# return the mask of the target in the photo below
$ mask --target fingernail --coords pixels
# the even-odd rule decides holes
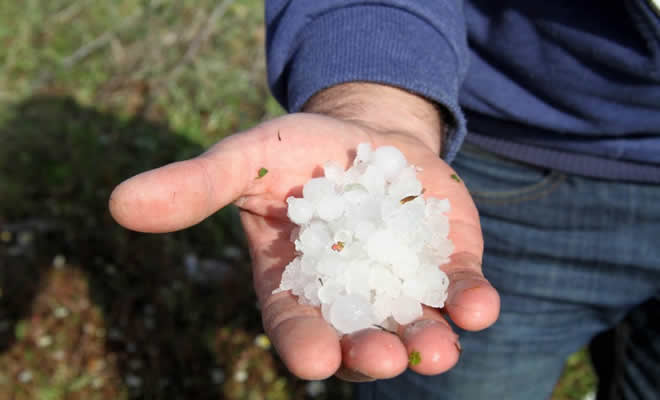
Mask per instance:
[[[427,319],[423,319],[414,322],[406,327],[403,333],[404,340],[408,340],[417,334],[424,329],[430,326],[434,326],[439,324],[439,322],[435,320]]]
[[[419,320],[407,326],[403,332],[403,338],[404,342],[408,342],[412,341],[415,335],[430,328],[442,329],[442,333],[437,330],[431,331],[435,335],[440,335],[451,341],[458,341],[458,335],[450,328],[448,324],[436,320],[428,319],[423,320]]]
[[[389,333],[393,335],[398,336],[397,332],[394,331],[377,324],[374,324],[373,327],[378,329],[381,331]]]
[[[460,355],[462,352],[462,347],[459,340],[457,338],[455,344],[455,345]]]
[[[458,294],[489,285],[486,280],[480,279],[465,279],[454,282],[450,285],[448,296],[446,303],[449,304],[454,304],[455,299]]]
[[[335,375],[340,379],[352,382],[365,382],[374,381],[375,379],[356,370],[343,367],[337,371]]]

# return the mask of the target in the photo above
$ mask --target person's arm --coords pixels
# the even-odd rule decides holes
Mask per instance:
[[[432,1],[393,0],[373,1],[330,0],[324,1],[299,1],[267,0],[266,5],[268,75],[273,95],[290,112],[299,112],[312,96],[326,89],[350,82],[368,82],[401,88],[429,100],[446,111],[447,143],[441,156],[449,163],[455,155],[465,135],[465,121],[458,104],[458,91],[468,69],[468,54],[462,0]]]
[[[394,142],[412,143],[416,147],[424,148],[433,159],[443,152],[447,136],[447,110],[429,99],[402,89],[386,85],[363,82],[350,82],[324,89],[314,95],[302,106],[302,111],[319,114],[358,125],[380,140],[388,140],[389,135]],[[455,241],[458,245],[451,264],[443,267],[450,277],[451,284],[450,293],[445,309],[453,322],[467,330],[482,330],[495,321],[499,312],[499,297],[481,273],[482,236],[478,225],[478,213],[463,186],[447,185],[445,179],[449,177],[446,163],[440,162],[433,167],[431,175],[435,184],[442,188],[439,193],[452,199],[456,212],[453,217],[458,222],[453,227]],[[416,372],[424,374],[434,374],[442,372],[454,364],[457,353],[442,348],[442,343],[452,343],[453,333],[447,330],[446,322],[435,310],[425,309],[425,315],[420,324],[425,324],[429,321],[437,322],[411,336],[407,332],[415,331],[414,324],[408,329],[400,329],[400,336],[409,352],[413,349],[421,349],[425,359],[440,355],[438,364],[413,367]],[[374,379],[361,373],[369,363],[359,357],[359,361],[344,359],[336,375],[342,379],[359,382]],[[370,340],[378,344],[378,338],[361,336],[356,340],[345,340],[344,347],[358,349]],[[380,370],[376,376],[383,377],[388,374]],[[456,347],[460,354],[460,346],[456,340]]]
[[[239,207],[252,261],[253,280],[262,315],[264,328],[284,362],[292,373],[304,379],[323,379],[333,374],[349,380],[384,379],[398,375],[408,367],[408,355],[413,351],[420,354],[421,362],[409,367],[421,374],[438,374],[451,368],[458,360],[460,349],[457,336],[446,321],[445,315],[464,330],[479,330],[493,324],[499,312],[499,296],[483,275],[481,268],[483,245],[477,211],[465,186],[451,178],[455,171],[438,157],[439,121],[431,106],[415,95],[389,88],[372,87],[381,95],[377,97],[370,95],[356,103],[363,111],[359,120],[346,119],[315,113],[295,113],[278,118],[224,139],[196,158],[172,164],[140,174],[123,182],[112,192],[109,208],[116,221],[130,229],[145,232],[168,232],[194,225],[228,204],[233,203]],[[300,304],[290,292],[272,293],[279,285],[285,265],[295,257],[295,247],[289,239],[294,226],[286,216],[286,197],[300,196],[301,188],[329,159],[348,166],[358,144],[368,142],[374,147],[389,145],[399,148],[410,162],[421,168],[418,177],[425,189],[425,196],[450,199],[451,207],[449,217],[451,229],[449,237],[454,246],[451,262],[441,267],[451,279],[444,311],[426,307],[420,320],[398,328],[396,335],[376,329],[369,329],[339,338],[334,330],[323,318],[318,308]],[[261,168],[269,170],[265,176],[256,179]],[[413,114],[418,110],[428,110],[419,118]],[[360,99],[349,95],[341,98]],[[364,120],[367,115],[377,118]]]
[[[378,84],[363,82],[353,82],[334,86],[316,93],[301,109],[305,112],[316,113],[362,124],[369,128],[382,133],[390,132],[407,133],[417,138],[436,154],[440,155],[446,136],[447,127],[444,121],[446,113],[435,103],[416,94],[394,87]]]
[[[145,232],[167,232],[192,226],[231,202],[239,206],[253,264],[253,278],[265,329],[290,372],[304,379],[323,379],[333,374],[352,380],[392,378],[408,368],[408,356],[413,350],[421,355],[421,363],[409,367],[421,374],[439,374],[454,366],[461,352],[457,337],[445,318],[446,314],[462,329],[480,330],[494,323],[499,312],[499,296],[480,270],[483,245],[477,211],[465,186],[451,178],[455,172],[439,156],[439,152],[450,161],[465,133],[464,123],[455,99],[466,65],[460,31],[462,20],[459,1],[312,1],[268,1],[270,78],[275,95],[292,111],[307,111],[281,117],[224,139],[198,157],[142,173],[121,183],[113,192],[108,205],[115,220],[129,229]],[[290,292],[276,293],[285,265],[295,257],[295,249],[289,238],[295,226],[286,217],[286,197],[300,194],[301,188],[330,159],[347,166],[358,144],[366,142],[375,147],[390,145],[398,147],[411,163],[421,168],[418,177],[426,190],[425,196],[448,198],[452,205],[449,216],[454,250],[450,263],[441,266],[451,280],[444,311],[424,306],[424,316],[407,326],[399,326],[395,335],[373,328],[339,338],[317,308],[300,304]],[[448,127],[447,147],[441,146],[445,123]],[[428,10],[444,18],[434,23]],[[444,119],[436,104],[448,111],[449,118]],[[254,179],[263,167],[269,172],[259,179]]]

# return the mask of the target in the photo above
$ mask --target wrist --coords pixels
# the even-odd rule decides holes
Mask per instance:
[[[444,141],[446,137],[446,130],[442,108],[433,102],[416,94],[394,87],[382,84],[362,82],[352,82],[337,85],[323,90],[312,96],[302,108],[303,112],[322,114],[363,125],[372,130],[383,133],[401,133],[409,135],[422,142],[436,154],[441,154]]]

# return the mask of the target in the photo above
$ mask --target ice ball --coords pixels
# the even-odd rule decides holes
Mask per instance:
[[[381,170],[385,179],[390,180],[399,174],[402,169],[406,166],[407,162],[404,156],[396,147],[390,146],[382,146],[375,150],[371,155],[371,160],[374,165]]]
[[[287,200],[288,207],[287,211],[287,215],[291,221],[296,224],[301,225],[307,223],[312,217],[314,213],[314,208],[310,201],[304,198],[289,197]]]
[[[392,301],[391,304],[392,317],[401,325],[405,325],[410,323],[422,316],[423,311],[420,302],[409,296],[400,296],[400,297]]]
[[[324,175],[325,177],[335,184],[340,184],[343,182],[344,172],[343,168],[336,162],[332,161],[328,161],[323,165]]]
[[[343,198],[333,193],[328,195],[320,200],[318,204],[318,214],[321,219],[325,221],[331,221],[336,219],[342,216],[344,209],[344,204],[345,202]]]
[[[354,161],[354,165],[358,165],[362,163],[366,163],[370,161],[372,150],[370,143],[362,143],[357,146],[356,153],[356,157]]]
[[[342,332],[353,332],[364,329],[369,328],[374,322],[372,307],[369,301],[365,298],[359,295],[349,294],[351,295],[338,296],[331,306],[329,314],[330,321],[336,329]]]
[[[333,183],[329,179],[322,177],[318,178],[313,178],[309,181],[303,186],[303,198],[307,199],[310,202],[315,205],[319,203],[322,199],[334,193]]]
[[[414,167],[408,166],[401,171],[393,180],[388,187],[388,195],[398,199],[403,199],[409,196],[416,196],[421,194],[423,188],[421,183],[416,178],[416,172]]]

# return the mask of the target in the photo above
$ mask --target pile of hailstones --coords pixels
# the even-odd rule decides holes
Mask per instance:
[[[448,278],[438,267],[448,261],[454,247],[448,238],[449,226],[447,214],[450,206],[447,199],[423,198],[423,187],[416,177],[417,169],[408,163],[403,154],[395,147],[385,146],[373,150],[369,144],[359,144],[353,166],[346,171],[332,160],[324,165],[325,177],[314,178],[304,185],[302,198],[288,197],[288,218],[298,226],[291,235],[298,255],[286,267],[279,287],[274,293],[290,290],[302,304],[320,305],[323,316],[342,335],[376,325],[385,328],[410,323],[422,315],[422,304],[434,307],[442,307],[447,296]]]

